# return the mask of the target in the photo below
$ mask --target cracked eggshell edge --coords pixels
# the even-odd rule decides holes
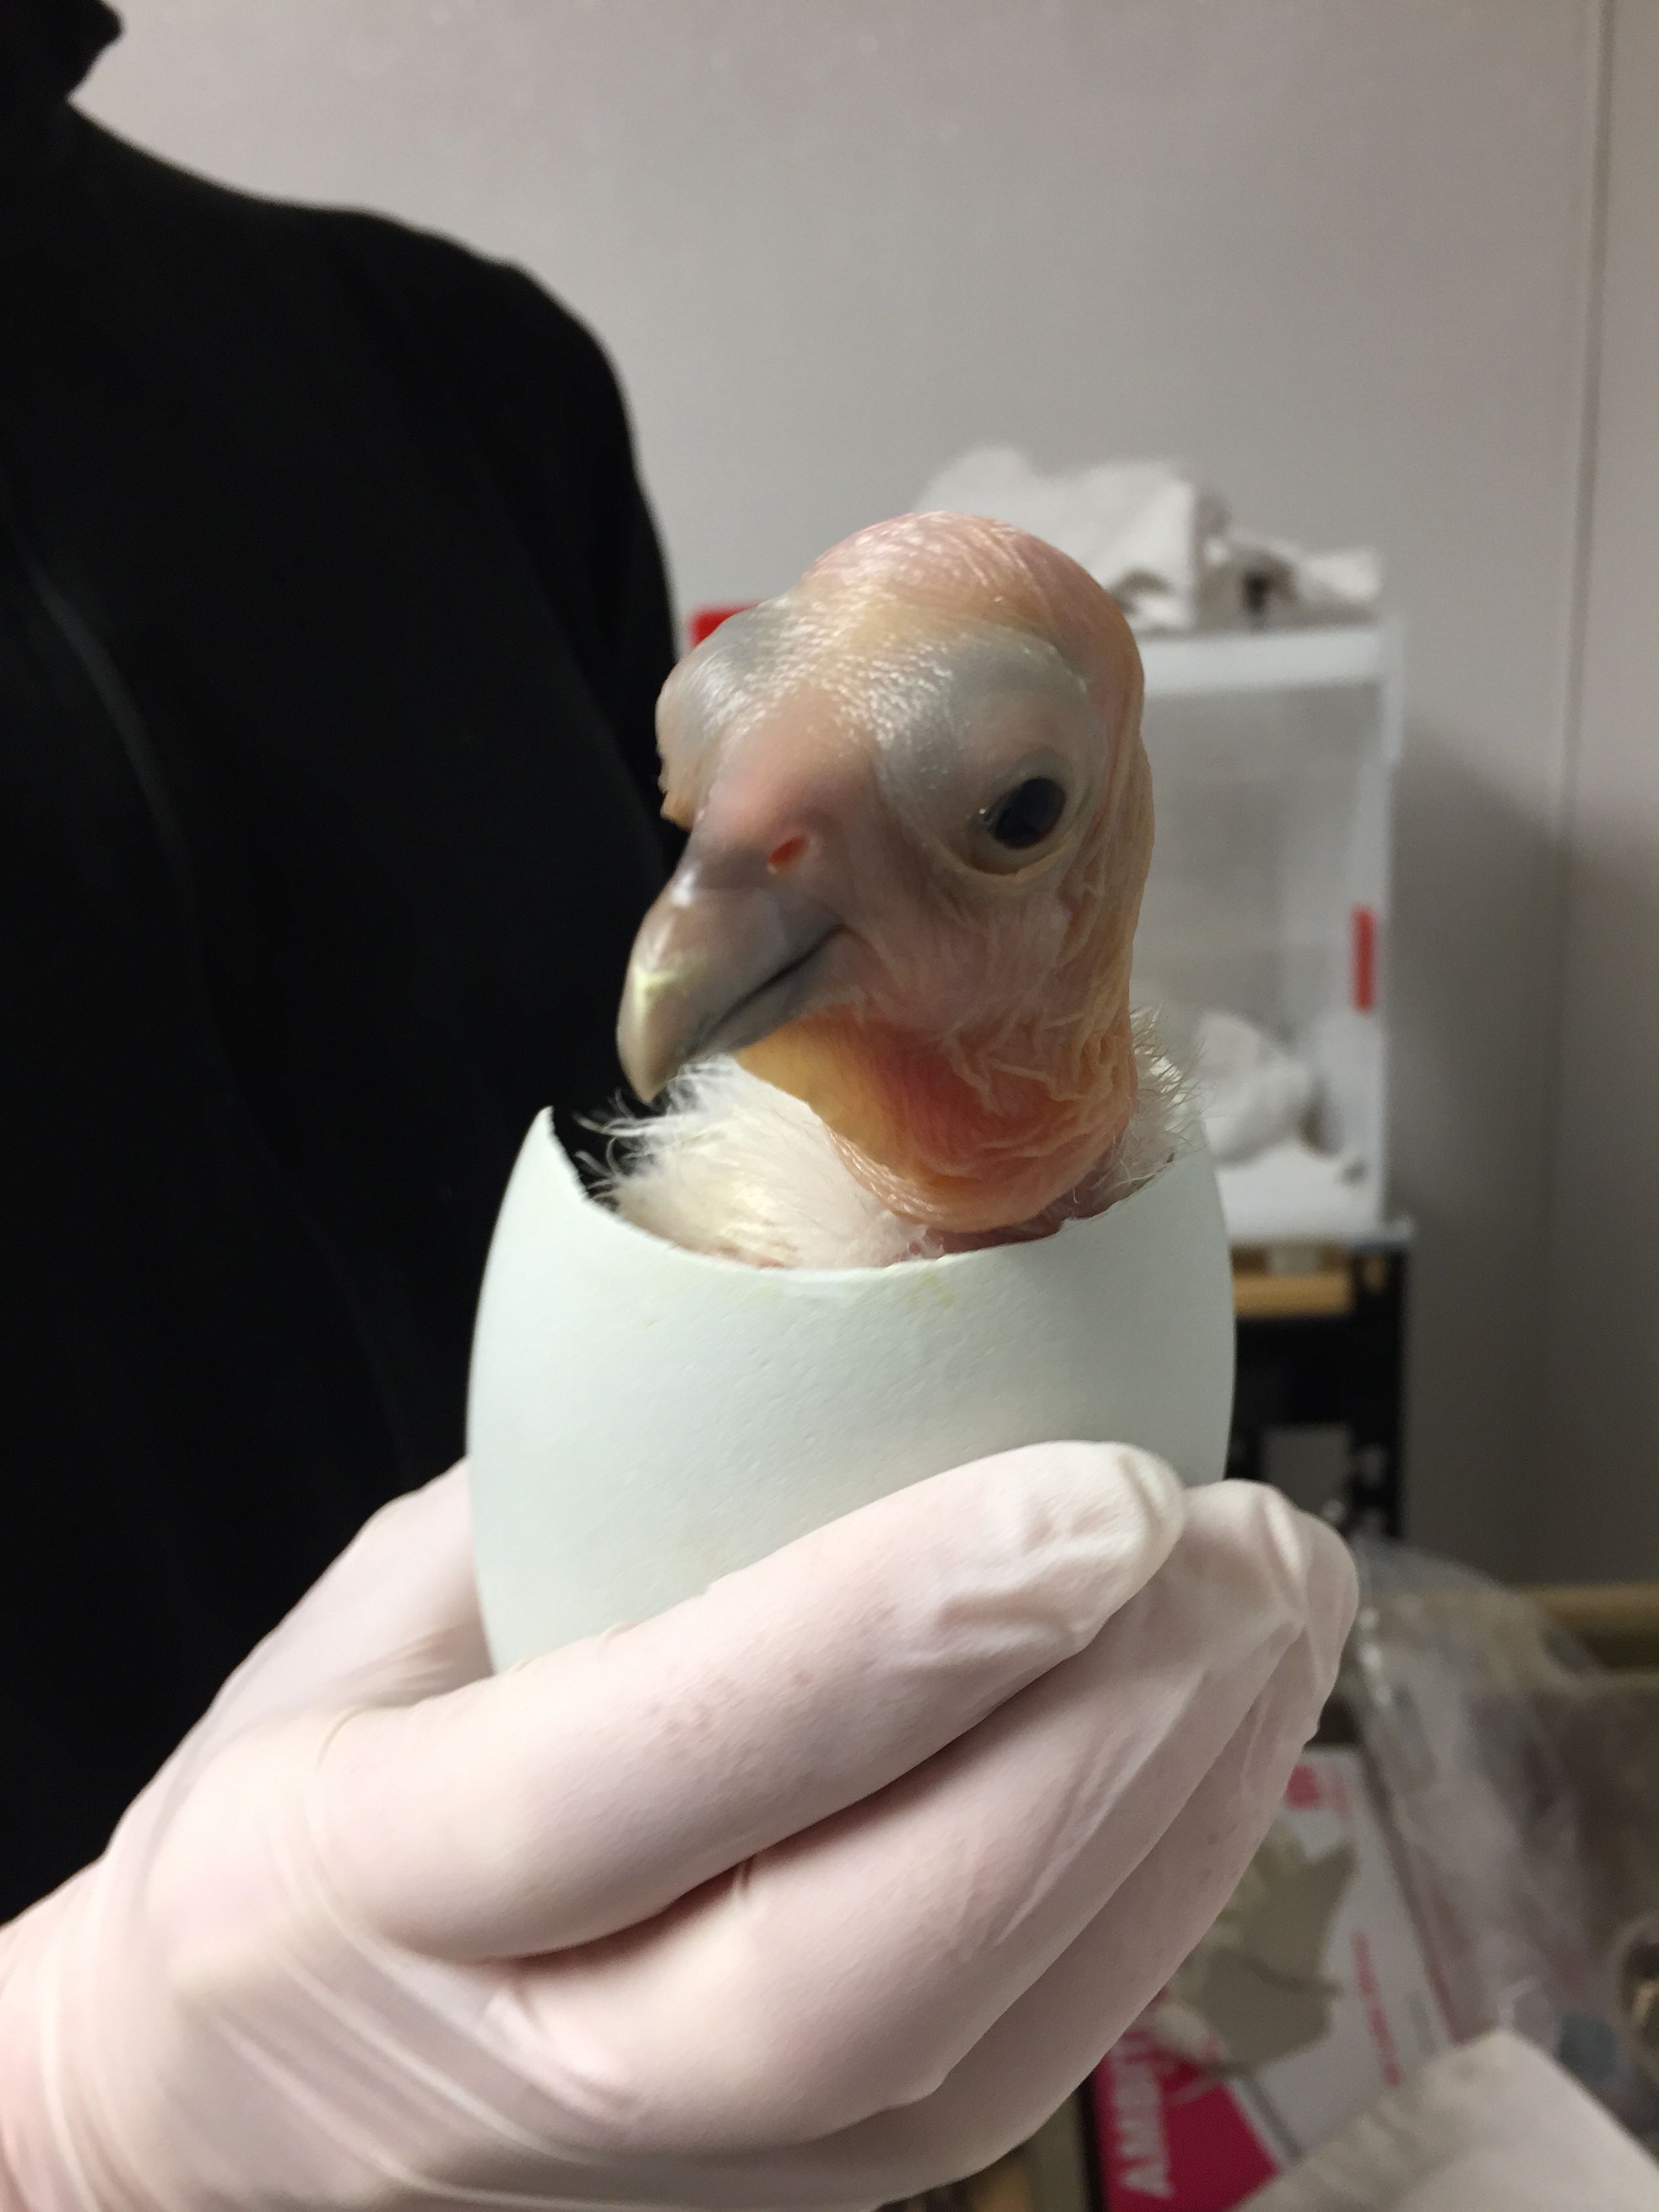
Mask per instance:
[[[1206,1150],[1187,1151],[1133,1197],[1039,1242],[865,1270],[769,1270],[690,1253],[629,1224],[586,1194],[544,1113],[527,1135],[502,1202],[485,1273],[474,1341],[468,1421],[475,1554],[486,1633],[497,1667],[656,1613],[812,1529],[899,1487],[1002,1449],[1051,1439],[1127,1443],[1158,1453],[1190,1485],[1223,1474],[1233,1389],[1234,1328],[1229,1251],[1213,1166]]]

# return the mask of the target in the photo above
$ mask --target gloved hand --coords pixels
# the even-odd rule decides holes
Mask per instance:
[[[463,1470],[385,1510],[245,1667],[122,1822],[104,1856],[0,1935],[0,2202],[31,2212],[191,2212],[228,2207],[870,2206],[977,2168],[1036,2127],[1149,1999],[1216,1913],[1264,1831],[1330,1681],[1353,1603],[1352,1572],[1338,1540],[1272,1493],[1237,1484],[1186,1496],[1160,1464],[1121,1449],[1066,1445],[1027,1449],[926,1481],[821,1530],[665,1614],[489,1678],[472,1586]]]

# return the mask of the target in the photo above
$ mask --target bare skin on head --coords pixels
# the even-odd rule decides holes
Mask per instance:
[[[623,1005],[618,1036],[629,1080],[647,1098],[693,1062],[722,1053],[809,1106],[831,1133],[848,1172],[890,1212],[952,1240],[1017,1231],[1086,1189],[1128,1127],[1137,1099],[1128,991],[1133,939],[1152,844],[1152,784],[1140,736],[1141,669],[1133,635],[1112,599],[1075,562],[1025,533],[979,518],[909,515],[860,532],[823,556],[790,591],[725,625],[674,671],[658,707],[665,814],[690,832],[681,866],[641,927]]]

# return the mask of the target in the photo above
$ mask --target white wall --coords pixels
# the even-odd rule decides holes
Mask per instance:
[[[1659,6],[1652,0],[1620,0],[1612,32],[1607,206],[1580,724],[1571,811],[1559,1099],[1549,1269],[1549,1445],[1556,1476],[1540,1486],[1537,1542],[1561,1576],[1650,1574],[1659,1559]]]
[[[1547,1572],[1561,1518],[1535,1492],[1545,1392],[1543,1274],[1559,986],[1559,861],[1573,725],[1581,480],[1595,263],[1601,8],[1593,0],[127,0],[128,39],[100,64],[85,105],[137,141],[216,176],[275,192],[391,210],[530,266],[604,333],[626,377],[684,604],[773,589],[848,528],[908,503],[932,469],[970,441],[1011,440],[1049,464],[1148,453],[1191,458],[1254,523],[1311,543],[1377,542],[1410,630],[1413,714],[1401,825],[1397,944],[1399,1193],[1423,1227],[1413,1413],[1415,1527],[1422,1539],[1508,1570]],[[1625,1565],[1659,1572],[1659,1513]]]

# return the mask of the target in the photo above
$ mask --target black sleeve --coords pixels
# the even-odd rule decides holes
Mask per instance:
[[[660,818],[654,724],[655,699],[676,657],[668,582],[654,526],[637,477],[629,417],[615,373],[595,337],[526,276],[444,242],[373,218],[352,223],[357,254],[417,330],[421,344],[463,406],[487,471],[565,622],[573,648],[672,864],[681,840]]]

